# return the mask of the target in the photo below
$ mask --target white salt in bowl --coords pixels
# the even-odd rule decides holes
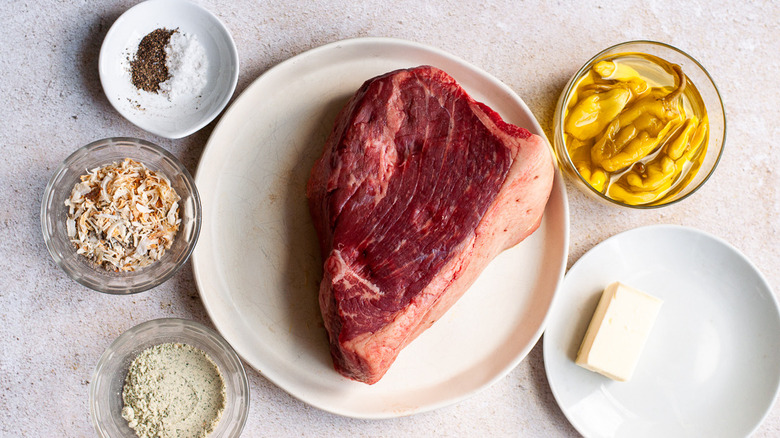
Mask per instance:
[[[237,82],[239,66],[238,54],[232,36],[220,20],[210,12],[202,7],[185,0],[149,0],[130,8],[115,21],[104,39],[99,56],[99,73],[103,89],[111,105],[124,117],[137,126],[155,135],[172,139],[185,137],[199,130],[216,118],[224,109],[234,92]],[[143,37],[158,28],[176,29],[183,34],[193,36],[206,52],[205,85],[199,93],[168,99],[164,96],[139,90],[131,83],[130,62],[134,57],[139,43]]]

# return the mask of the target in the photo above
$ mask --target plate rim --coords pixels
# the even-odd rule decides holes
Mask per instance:
[[[720,237],[700,229],[684,225],[670,224],[651,224],[628,229],[612,235],[596,244],[582,255],[568,270],[564,279],[559,286],[559,290],[553,299],[548,316],[553,319],[563,297],[568,274],[580,265],[587,263],[586,257],[598,248],[611,244],[614,240],[619,240],[630,234],[657,230],[661,232],[680,231],[706,238],[722,246],[745,262],[755,276],[768,289],[775,313],[780,320],[780,301],[768,280],[751,259],[731,243]],[[543,343],[543,358],[545,365],[545,374],[555,401],[570,424],[583,436],[588,437],[589,430],[584,429],[582,425],[570,417],[570,413],[561,401],[562,394],[554,381],[556,377],[552,376],[551,369],[547,364],[551,360],[553,345],[545,341],[549,338],[545,336]],[[747,435],[753,434],[767,418],[771,412],[780,394],[780,375],[774,390],[774,396],[769,404],[765,408],[757,422],[753,425]],[[548,327],[545,328],[545,335]]]
[[[289,66],[306,58],[316,56],[323,52],[331,51],[346,47],[354,48],[364,45],[368,46],[383,45],[408,48],[423,51],[450,61],[471,72],[490,79],[493,84],[516,103],[530,119],[532,125],[525,127],[543,138],[554,155],[544,130],[525,102],[510,87],[487,72],[456,56],[437,48],[424,44],[403,39],[388,37],[355,37],[328,43],[299,53],[269,68],[252,81],[229,106],[220,119],[209,137],[200,158],[195,178],[197,184],[204,184],[201,180],[203,165],[213,153],[218,153],[217,137],[229,122],[233,113],[238,111],[243,101],[251,98],[255,89],[263,86],[264,79],[278,71],[284,71]],[[327,412],[342,416],[361,419],[381,419],[402,417],[430,411],[454,404],[486,389],[508,375],[530,352],[538,343],[547,324],[552,307],[565,275],[569,251],[570,233],[570,220],[568,196],[563,178],[554,160],[555,173],[553,189],[561,199],[560,209],[562,227],[565,231],[561,237],[562,257],[558,271],[555,275],[555,289],[551,293],[548,307],[528,346],[500,372],[481,385],[456,397],[448,398],[430,404],[400,412],[389,409],[368,414],[361,412],[348,411],[313,401],[303,395],[292,392],[282,384],[277,376],[261,370],[256,366],[245,359],[241,351],[231,344],[246,363],[280,389],[301,402]],[[222,325],[213,317],[215,310],[204,295],[200,270],[197,262],[200,258],[197,248],[191,259],[196,286],[207,313],[220,334],[230,343],[230,336],[223,331]]]

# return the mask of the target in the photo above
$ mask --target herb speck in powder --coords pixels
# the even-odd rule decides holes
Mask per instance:
[[[168,44],[172,35],[178,30],[171,30],[162,28],[158,28],[145,36],[140,42],[134,59],[130,62],[131,68],[131,81],[136,88],[150,92],[157,93],[160,88],[160,83],[166,81],[170,76],[166,62],[166,55],[165,48]]]

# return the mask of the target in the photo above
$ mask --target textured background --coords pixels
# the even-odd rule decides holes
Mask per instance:
[[[720,166],[705,187],[681,204],[654,211],[629,211],[595,203],[568,185],[572,227],[569,266],[604,238],[638,226],[660,223],[692,226],[724,238],[745,253],[766,276],[776,293],[780,292],[780,175],[773,160],[777,155],[780,54],[780,9],[774,2],[674,1],[628,1],[618,8],[613,2],[497,1],[481,6],[456,0],[414,1],[232,1],[200,0],[232,30],[242,64],[236,96],[269,67],[309,49],[347,37],[392,36],[427,43],[467,60],[503,81],[524,99],[545,129],[550,130],[555,102],[569,76],[594,53],[621,41],[647,38],[673,44],[696,57],[708,70],[720,88],[727,112],[728,140]],[[214,124],[185,139],[171,141],[148,134],[127,122],[108,104],[99,82],[97,64],[100,43],[117,16],[137,2],[120,0],[6,1],[0,5],[0,20],[4,27],[0,41],[0,101],[2,105],[0,184],[0,407],[0,436],[93,436],[87,400],[91,372],[104,349],[124,330],[149,319],[176,316],[211,324],[199,299],[189,265],[163,286],[136,296],[120,297],[97,294],[68,279],[47,254],[40,232],[39,210],[43,189],[56,166],[76,148],[105,136],[134,136],[154,141],[176,154],[193,173]],[[414,436],[573,436],[577,435],[556,404],[546,381],[540,343],[514,371],[490,388],[457,405],[411,417],[382,421],[359,421],[328,414],[297,401],[250,369],[252,405],[244,436],[307,435]],[[755,436],[780,436],[780,407],[777,403]]]

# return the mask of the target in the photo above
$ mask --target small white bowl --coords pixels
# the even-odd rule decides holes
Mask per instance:
[[[115,21],[104,39],[99,56],[99,73],[103,89],[109,101],[120,114],[137,126],[155,135],[172,139],[185,137],[197,131],[209,123],[225,108],[235,89],[237,82],[239,65],[238,54],[232,37],[227,29],[216,16],[200,6],[185,0],[149,0],[130,8]],[[192,99],[174,100],[168,104],[145,107],[138,104],[141,93],[131,82],[129,62],[134,56],[139,42],[146,35],[158,28],[177,29],[182,33],[193,35],[204,48],[208,64],[206,85],[201,93]],[[161,95],[153,97],[163,99]]]

